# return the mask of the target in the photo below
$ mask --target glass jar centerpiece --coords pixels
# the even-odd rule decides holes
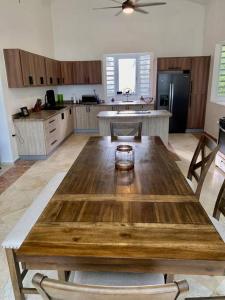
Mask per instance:
[[[124,171],[129,171],[134,169],[134,159],[135,159],[133,147],[129,145],[118,145],[116,149],[115,156],[115,166],[117,170]]]

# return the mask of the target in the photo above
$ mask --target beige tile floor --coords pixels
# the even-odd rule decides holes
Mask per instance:
[[[73,135],[49,158],[45,161],[36,162],[33,166],[0,196],[0,242],[10,230],[41,190],[54,175],[58,172],[68,170],[86,142],[89,136],[83,136]],[[190,286],[190,291],[188,296],[200,296],[225,295],[225,277],[196,276],[178,275],[175,279],[187,279]],[[183,173],[186,174],[194,150],[198,141],[192,134],[173,134],[169,139],[171,144],[182,161],[177,162]],[[208,213],[212,214],[213,207],[220,187],[225,176],[213,165],[206,179],[200,201]],[[14,300],[12,292],[6,260],[4,252],[1,249],[0,254],[0,300]],[[40,296],[30,296],[26,299],[33,300],[38,300]],[[30,274],[26,280],[29,285],[33,274]],[[57,275],[53,272],[49,273],[45,272],[53,278]]]

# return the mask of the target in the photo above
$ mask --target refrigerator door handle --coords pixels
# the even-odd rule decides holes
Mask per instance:
[[[171,112],[171,108],[172,96],[171,98],[172,94],[172,83],[170,83],[169,90],[169,112]]]
[[[172,83],[171,86],[171,107],[170,111],[172,114],[173,109],[174,99],[174,83]]]

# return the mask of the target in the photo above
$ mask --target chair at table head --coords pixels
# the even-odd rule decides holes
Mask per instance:
[[[110,123],[111,138],[114,138],[120,136],[131,136],[141,139],[142,133],[142,123],[140,122],[117,122],[113,123]]]
[[[110,286],[106,286],[94,285],[96,286],[74,284],[62,282],[55,280],[50,279],[40,274],[36,274],[33,279],[33,283],[35,287],[44,300],[138,300],[173,300],[177,299],[178,295],[184,292],[188,291],[188,285],[186,281],[182,281],[175,283],[163,285],[150,286],[120,287]]]
[[[203,133],[193,156],[189,169],[188,173],[187,178],[191,180],[192,180],[193,176],[197,182],[197,188],[195,194],[199,199],[200,195],[205,178],[210,167],[218,151],[219,147],[213,140]]]

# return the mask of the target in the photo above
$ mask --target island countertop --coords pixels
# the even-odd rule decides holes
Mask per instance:
[[[100,112],[97,116],[99,118],[134,118],[139,118],[141,117],[150,118],[161,117],[159,118],[166,117],[171,117],[172,115],[169,111],[163,110],[151,110],[149,111],[124,111],[120,112],[116,111],[104,111]]]

